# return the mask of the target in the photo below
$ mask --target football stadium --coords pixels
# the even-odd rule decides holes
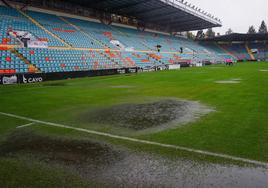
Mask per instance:
[[[250,187],[267,188],[268,184],[268,34],[264,21],[258,33],[252,27],[248,33],[211,34],[213,28],[221,28],[225,23],[215,16],[184,0],[67,0],[0,0],[0,188],[105,187],[196,187],[200,188],[217,187]]]

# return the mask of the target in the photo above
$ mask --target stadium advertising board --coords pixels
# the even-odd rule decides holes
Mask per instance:
[[[9,31],[9,35],[15,38],[21,42],[25,47],[34,48],[48,48],[48,40],[46,39],[42,39],[37,37],[31,33],[27,31],[11,30]]]
[[[129,69],[119,69],[101,70],[81,71],[73,72],[65,73],[67,72],[51,73],[44,73],[28,74],[24,74],[4,75],[0,75],[0,85],[21,84],[40,83],[40,82],[49,81],[61,80],[68,79],[86,77],[102,76],[118,74],[133,73],[137,72],[137,68],[133,68]]]
[[[26,84],[29,83],[34,83],[43,82],[43,76],[41,75],[22,75],[22,80],[20,81],[23,81],[19,83],[23,83]]]
[[[37,40],[33,41],[28,41],[28,47],[31,48],[48,48],[48,43],[49,42],[40,40]]]
[[[18,76],[16,75],[10,75],[6,76],[8,75],[2,75],[4,76],[0,76],[0,84],[6,85],[17,84],[18,82]]]

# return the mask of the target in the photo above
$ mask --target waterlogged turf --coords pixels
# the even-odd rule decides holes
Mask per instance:
[[[115,147],[106,143],[99,143],[90,139],[84,140],[60,138],[52,138],[49,136],[42,136],[30,131],[17,131],[9,135],[6,141],[0,145],[0,156],[19,161],[24,161],[26,164],[35,162],[48,167],[51,169],[55,168],[59,168],[67,173],[72,173],[77,177],[85,184],[93,180],[97,185],[101,185],[100,187],[191,187],[239,187],[252,187],[265,188],[268,182],[267,178],[268,172],[265,168],[257,167],[241,167],[234,165],[211,164],[206,162],[200,162],[189,159],[181,158],[170,159],[144,152],[135,152],[123,147]]]
[[[26,85],[0,86],[0,111],[45,121],[59,123],[75,127],[105,132],[144,139],[162,143],[181,146],[256,160],[268,163],[268,86],[268,72],[259,70],[267,70],[268,62],[240,63],[232,67],[225,67],[224,65],[168,71],[136,74],[128,76],[122,75],[77,79]],[[237,167],[222,159],[217,159],[227,163],[226,165],[212,163],[205,158],[205,164],[194,161],[180,158],[177,151],[168,152],[157,147],[148,147],[152,153],[148,153],[145,146],[139,147],[139,152],[134,149],[130,143],[120,140],[112,140],[108,144],[100,137],[90,142],[92,135],[87,135],[88,141],[78,137],[72,139],[76,132],[71,130],[57,129],[38,124],[24,129],[17,129],[15,127],[31,123],[0,115],[0,148],[1,152],[0,161],[0,184],[6,187],[68,187],[89,187],[88,184],[110,187],[112,185],[126,187],[132,185],[142,187],[148,187],[157,185],[171,187],[216,187],[265,187],[267,183],[267,169],[259,167]],[[201,104],[214,110],[184,124],[175,123],[172,129],[159,129],[155,132],[145,130],[161,126],[155,118],[163,116],[159,121],[165,125],[174,120],[173,107],[169,109],[157,103],[168,99],[179,99],[183,101],[189,101]],[[144,124],[125,120],[124,115],[144,119],[147,111],[152,115]],[[25,130],[40,129],[37,135],[23,132]],[[218,81],[237,81],[237,84],[215,83]],[[42,127],[46,127],[49,131],[50,137],[46,136]],[[88,166],[83,164],[99,164],[98,160],[103,161],[103,165]],[[174,157],[174,161],[164,157],[167,155]],[[107,116],[112,110],[112,117]],[[164,116],[167,111],[170,116]],[[153,104],[152,109],[146,110]],[[119,145],[124,144],[124,149]],[[158,115],[152,116],[158,111]],[[50,176],[55,172],[56,176]],[[195,157],[196,153],[190,156]],[[103,119],[100,118],[103,113]]]
[[[159,128],[153,130],[162,130],[167,129],[171,127],[170,125],[176,126],[187,123],[192,122],[196,120],[201,116],[207,114],[213,110],[209,108],[196,102],[182,100],[168,99],[152,102],[147,103],[131,104],[126,104],[116,105],[108,108],[98,109],[94,111],[90,111],[82,115],[82,117],[85,121],[100,124],[109,124],[113,126],[117,126],[130,129],[135,131],[144,130],[149,130],[153,128]]]
[[[14,155],[32,154],[36,156],[39,160],[50,163],[61,163],[67,165],[77,165],[75,166],[86,165],[98,166],[107,165],[113,163],[119,160],[119,153],[114,149],[104,144],[94,142],[90,142],[81,140],[55,139],[38,135],[31,132],[22,130],[18,130],[10,134],[6,140],[0,145],[0,157],[14,157]]]

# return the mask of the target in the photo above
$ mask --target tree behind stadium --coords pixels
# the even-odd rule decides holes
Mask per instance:
[[[254,26],[250,26],[248,32],[248,34],[256,34],[256,28],[255,30]]]
[[[212,28],[209,28],[206,33],[206,37],[209,38],[213,38],[217,35],[216,34],[213,30]]]
[[[267,25],[266,25],[265,21],[262,21],[261,25],[259,29],[259,33],[262,34],[268,33],[267,29]]]
[[[227,32],[226,30],[226,35],[229,35],[233,33],[233,31],[230,27]]]

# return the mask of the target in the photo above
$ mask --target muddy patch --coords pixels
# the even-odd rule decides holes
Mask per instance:
[[[48,162],[53,162],[66,164],[73,165],[79,165],[87,163],[93,165],[107,165],[111,163],[120,159],[120,153],[116,151],[107,145],[94,142],[85,141],[81,140],[53,139],[49,137],[40,136],[31,132],[25,131],[20,132],[14,132],[7,138],[5,142],[0,145],[0,156],[11,156],[22,153],[32,154],[39,158],[41,161]]]
[[[122,104],[113,106],[108,108],[98,109],[94,111],[87,112],[81,116],[85,122],[109,125],[125,128],[136,131],[145,130],[161,130],[172,127],[191,122],[214,110],[210,108],[197,102],[183,100],[167,99],[154,102],[139,104]]]

